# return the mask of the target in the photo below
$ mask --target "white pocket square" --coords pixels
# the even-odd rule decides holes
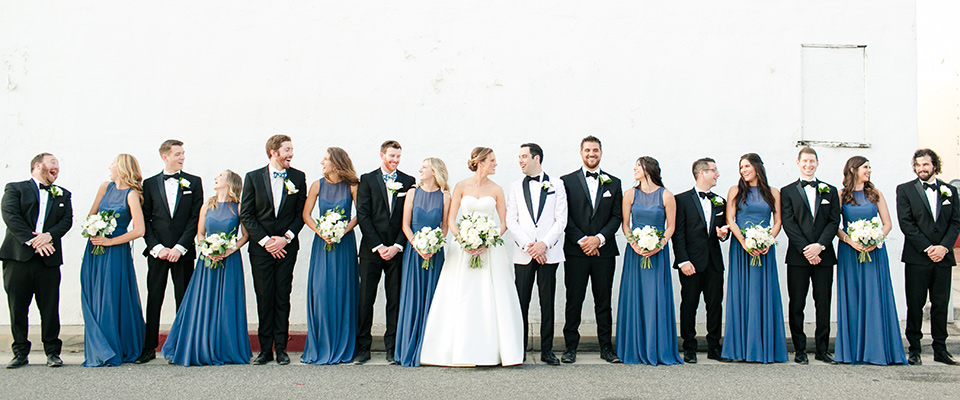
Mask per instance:
[[[722,212],[720,213],[716,213],[715,216],[720,216],[724,213]]]
[[[186,191],[182,192],[182,195],[187,195],[192,194],[192,191]]]
[[[826,199],[823,199],[820,204],[830,204],[830,201]]]
[[[58,207],[63,208],[64,206],[64,204],[63,203],[60,203],[59,202]]]
[[[404,192],[402,192],[397,194],[397,197],[406,197],[404,196],[408,193]]]
[[[949,205],[952,203],[948,200],[946,200],[941,204],[944,205]]]
[[[611,193],[609,191],[605,191],[602,196],[602,197],[606,198],[607,197],[612,197]]]

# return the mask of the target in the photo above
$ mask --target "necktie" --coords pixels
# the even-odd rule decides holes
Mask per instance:
[[[397,173],[398,172],[394,171],[388,174],[382,174],[382,175],[384,182],[391,181],[389,180],[394,180],[394,182],[397,178]]]
[[[287,174],[286,171],[282,171],[284,172],[273,172],[273,178],[277,178],[279,177],[285,179],[287,178]]]
[[[163,174],[162,176],[164,181],[171,178],[176,179],[180,179],[180,173],[178,172],[173,174],[167,175],[169,174]]]
[[[938,188],[938,185],[935,181],[934,183],[923,183],[925,189],[933,189],[935,192]]]
[[[592,177],[596,179],[599,179],[599,173],[597,172],[593,172],[587,171],[585,174],[587,179]]]
[[[817,182],[813,180],[809,181],[801,180],[800,183],[802,188],[808,186],[815,187],[817,183]]]

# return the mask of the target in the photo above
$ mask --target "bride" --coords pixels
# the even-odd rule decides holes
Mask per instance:
[[[451,366],[481,366],[498,365],[509,366],[522,364],[524,355],[522,342],[523,328],[513,269],[507,251],[503,246],[469,251],[461,249],[458,243],[450,242],[447,251],[448,257],[443,265],[426,324],[420,362],[424,365]],[[504,191],[487,177],[495,173],[497,163],[492,148],[478,147],[472,150],[468,166],[475,176],[455,184],[448,220],[455,221],[458,214],[476,212],[487,214],[499,222],[501,236],[506,229]],[[483,267],[476,269],[469,268],[471,255],[480,254]],[[455,235],[458,231],[456,224],[451,224],[450,230]]]

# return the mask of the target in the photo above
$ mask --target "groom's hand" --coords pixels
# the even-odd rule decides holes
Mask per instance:
[[[377,250],[383,260],[388,261],[392,259],[400,251],[394,246],[382,246]]]
[[[535,258],[544,256],[547,249],[545,243],[538,241],[528,246],[527,252],[531,257]]]
[[[600,255],[598,250],[600,243],[600,239],[595,236],[590,236],[585,238],[579,243],[582,250],[587,256],[591,256]]]

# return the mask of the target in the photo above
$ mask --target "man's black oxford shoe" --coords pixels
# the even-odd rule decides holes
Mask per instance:
[[[566,350],[562,355],[560,360],[564,363],[575,363],[576,361],[576,351],[574,350]]]
[[[276,353],[276,359],[278,364],[281,365],[286,365],[290,364],[290,358],[286,352],[282,350],[277,350]]]
[[[156,358],[156,350],[144,350],[138,358],[133,362],[136,364],[143,364],[148,362]]]
[[[708,350],[707,358],[713,360],[727,363],[731,362],[731,360],[723,357],[721,356],[721,352],[718,348],[713,350]]]
[[[934,361],[949,365],[957,365],[958,363],[953,357],[947,350],[941,350],[934,353]]]
[[[696,364],[697,362],[697,355],[695,351],[686,351],[688,352],[684,352],[683,359],[684,363]]]
[[[363,364],[370,360],[371,356],[369,350],[362,350],[357,352],[352,362],[355,364]]]
[[[603,351],[601,351],[601,358],[606,361],[610,363],[621,363],[621,361],[614,350],[610,349]]]
[[[822,362],[831,364],[836,363],[832,354],[828,352],[822,352],[824,353],[819,353],[815,354],[815,360],[822,361]]]
[[[8,369],[15,369],[24,366],[28,364],[28,360],[26,355],[15,355],[14,357],[6,367]]]
[[[922,361],[920,352],[911,352],[909,355],[908,360],[908,364],[911,365],[922,365]]]
[[[272,352],[266,351],[261,351],[253,361],[252,363],[255,365],[264,365],[274,359]]]
[[[541,355],[541,361],[549,365],[560,365],[560,361],[551,350],[547,352],[543,352]]]
[[[47,360],[46,364],[48,367],[52,367],[54,368],[63,366],[63,362],[62,360],[58,355],[54,354],[51,354],[47,356]]]
[[[797,352],[795,355],[794,361],[799,364],[805,365],[809,364],[808,356],[805,352],[801,351],[802,352]]]

